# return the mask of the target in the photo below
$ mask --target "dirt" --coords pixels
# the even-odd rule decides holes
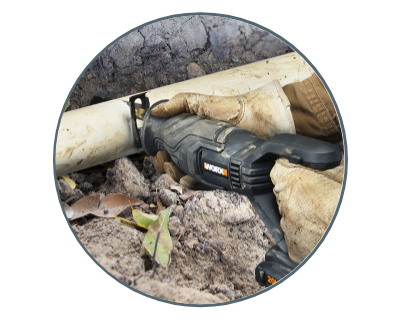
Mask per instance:
[[[224,70],[284,54],[293,51],[290,47],[269,33],[257,27],[238,20],[214,16],[185,16],[163,20],[134,31],[105,49],[89,67],[78,82],[70,97],[71,105],[68,110],[79,108],[96,102],[100,102],[99,97],[106,99],[114,99],[204,75]]]
[[[75,194],[82,192],[86,195],[97,193],[109,194],[117,191],[146,201],[139,209],[150,214],[155,212],[156,197],[158,195],[164,207],[173,206],[168,224],[173,244],[171,255],[171,262],[167,270],[153,264],[150,257],[143,251],[142,244],[146,230],[138,230],[127,227],[118,220],[97,218],[89,216],[72,221],[72,227],[81,242],[97,262],[118,279],[144,293],[166,300],[183,303],[207,304],[235,300],[255,293],[262,289],[254,279],[254,271],[257,264],[264,260],[264,255],[271,245],[269,233],[246,197],[233,192],[219,190],[207,191],[197,191],[195,195],[186,200],[179,198],[181,192],[185,194],[189,190],[176,188],[179,184],[175,182],[166,174],[153,173],[147,180],[140,171],[147,172],[152,165],[152,157],[145,157],[142,162],[127,158],[118,159],[104,175],[100,172],[95,174],[73,173],[68,176],[76,182]],[[72,196],[70,204],[78,200],[60,178],[60,191],[62,198]],[[133,181],[144,181],[140,188],[131,189],[124,188],[126,175]],[[104,183],[98,184],[94,183],[96,190],[78,190],[95,177]],[[119,216],[132,221],[130,208]],[[151,179],[153,175],[156,179],[152,184]]]
[[[147,212],[155,211],[150,204],[156,204],[156,194],[165,206],[176,205],[169,220],[169,228],[174,246],[171,255],[171,262],[167,270],[153,266],[151,259],[143,250],[142,243],[145,232],[126,227],[117,220],[88,217],[78,219],[71,224],[78,238],[92,256],[111,274],[129,286],[151,296],[174,302],[196,304],[210,304],[230,301],[251,295],[264,288],[255,281],[254,272],[257,264],[264,260],[264,255],[271,245],[269,233],[246,197],[234,193],[219,190],[199,192],[193,197],[183,201],[175,183],[166,175],[156,174],[151,157],[134,156],[120,159],[110,164],[68,175],[77,185],[76,190],[70,190],[68,185],[59,178],[59,188],[62,200],[72,203],[88,194],[120,192],[142,200],[147,204],[141,209]],[[99,102],[103,99],[112,99],[163,86],[287,53],[294,50],[267,32],[243,22],[223,17],[209,16],[184,16],[161,21],[132,32],[104,50],[89,67],[81,78],[71,94],[69,111]],[[129,208],[120,215],[125,218],[132,220]]]

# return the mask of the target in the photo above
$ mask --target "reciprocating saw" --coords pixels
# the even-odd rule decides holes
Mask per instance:
[[[273,190],[274,186],[270,177],[270,172],[274,165],[277,158],[286,158],[292,163],[299,164],[320,170],[330,169],[339,165],[342,157],[341,152],[338,146],[322,141],[298,135],[288,134],[278,134],[268,140],[262,139],[249,131],[235,127],[223,122],[185,113],[169,118],[161,118],[152,116],[150,110],[163,101],[156,102],[146,113],[143,120],[143,125],[137,137],[147,153],[152,156],[162,149],[167,151],[175,165],[193,178],[212,188],[233,191],[247,196],[256,211],[268,229],[277,244],[276,248],[272,250],[273,258],[268,271],[259,272],[257,281],[265,285],[270,285],[284,276],[296,266],[287,256],[288,250],[280,224],[281,217]]]

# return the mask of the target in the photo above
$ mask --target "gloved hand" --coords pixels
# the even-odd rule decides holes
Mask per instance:
[[[171,158],[167,151],[159,151],[153,159],[153,163],[155,168],[158,173],[168,173],[172,179],[180,184],[185,188],[191,190],[211,190],[211,188],[196,180],[191,177],[185,173],[181,170],[173,163]]]
[[[330,170],[322,171],[317,170],[290,163],[288,160],[282,158],[277,160],[270,174],[271,179],[275,186],[274,191],[282,218],[280,222],[288,248],[290,259],[298,264],[304,260],[315,247],[325,232],[334,214],[337,207],[342,186],[344,170],[344,157],[339,166]]]
[[[295,127],[290,109],[290,103],[283,90],[278,80],[275,80],[257,89],[241,95],[231,96],[219,96],[205,95],[193,93],[182,93],[175,95],[172,99],[165,103],[161,103],[151,111],[151,115],[159,117],[170,117],[185,112],[199,115],[226,122],[237,127],[249,130],[258,136],[267,139],[279,133],[296,133]]]

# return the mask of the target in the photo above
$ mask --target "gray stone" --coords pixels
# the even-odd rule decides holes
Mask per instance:
[[[173,204],[176,204],[178,200],[178,198],[177,194],[169,190],[164,189],[159,192],[159,197],[163,205],[167,207]]]
[[[133,270],[132,272],[133,276],[137,276],[138,275],[143,271],[145,270],[144,266],[144,262],[141,258],[135,257],[134,256],[131,265]]]
[[[182,273],[186,279],[187,278],[189,280],[193,280],[195,276],[195,275],[194,271],[189,268],[185,267],[182,268]]]
[[[193,62],[189,64],[187,68],[188,74],[189,79],[200,77],[205,75],[206,74],[204,70],[197,64],[194,62]]]
[[[180,231],[181,225],[179,218],[176,216],[174,216],[170,218],[168,222],[168,227],[171,235],[174,236],[178,235]]]
[[[107,170],[106,178],[106,182],[100,185],[99,192],[106,194],[113,193],[119,193],[126,194],[134,198],[141,199],[148,198],[150,194],[149,189],[149,185],[145,183],[145,180],[143,176],[137,169],[132,162],[132,161],[125,157],[115,161],[115,164],[113,168]]]
[[[79,189],[85,194],[87,194],[94,190],[94,188],[92,184],[93,183],[85,182],[84,182],[79,185]]]
[[[233,300],[235,299],[235,293],[233,291],[229,290],[227,290],[227,293],[226,291],[225,295],[228,299]]]
[[[164,174],[163,174],[152,184],[150,188],[152,191],[155,190],[159,190],[169,188],[171,184],[178,184],[166,173]]]
[[[60,194],[61,200],[64,201],[74,196],[74,189],[71,188],[70,185],[63,180],[62,181],[61,179],[57,181],[58,187]]]
[[[78,184],[83,183],[85,180],[85,175],[80,173],[71,173],[70,176],[70,178]]]

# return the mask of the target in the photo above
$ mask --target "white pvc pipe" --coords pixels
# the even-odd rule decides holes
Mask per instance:
[[[58,132],[56,148],[56,175],[60,176],[96,165],[131,154],[138,151],[134,146],[131,122],[130,108],[126,102],[113,100],[95,105],[67,112],[63,114]]]
[[[59,176],[80,170],[141,151],[134,147],[130,109],[127,102],[132,95],[64,113],[62,117],[57,137],[56,150],[56,175]],[[240,94],[256,89],[277,78],[283,86],[289,83],[301,81],[311,76],[313,70],[296,52],[284,55],[193,79],[147,91],[146,95],[149,99],[150,105],[160,100],[172,98],[176,93],[187,92],[225,96]],[[141,126],[140,120],[137,126]]]

